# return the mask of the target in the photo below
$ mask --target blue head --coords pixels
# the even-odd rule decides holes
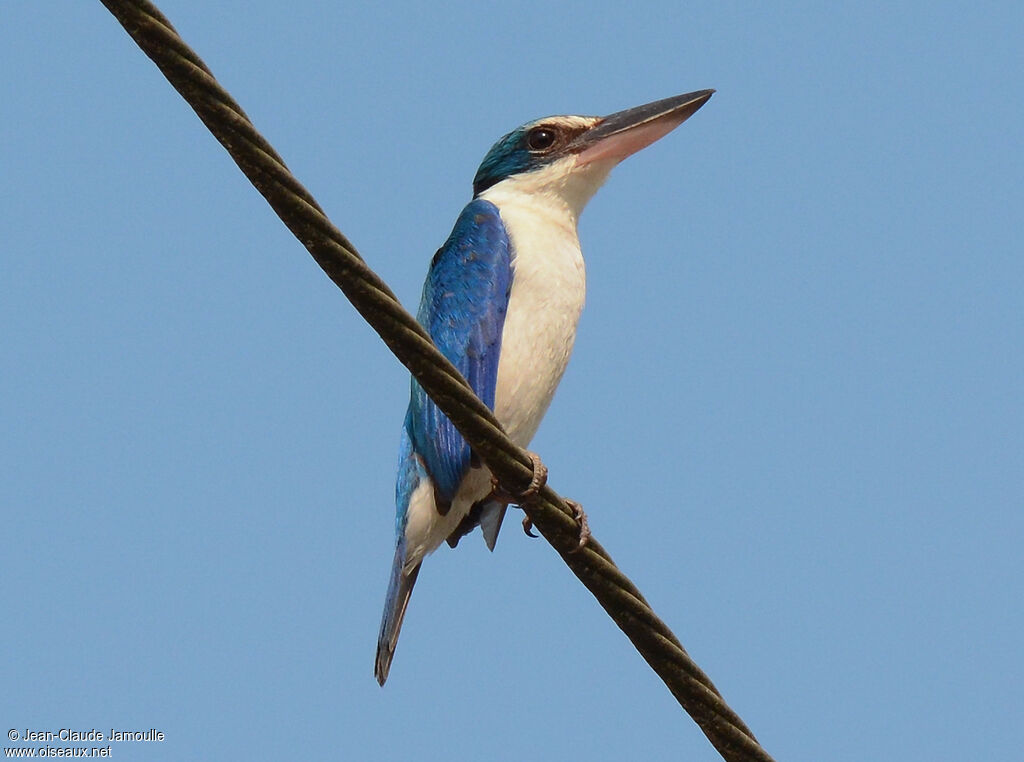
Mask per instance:
[[[529,185],[535,187],[578,185],[577,192],[589,190],[583,202],[596,190],[614,165],[666,134],[687,119],[711,97],[713,90],[704,90],[658,101],[603,117],[581,116],[554,116],[532,121],[510,132],[495,143],[485,157],[474,178],[474,195],[478,196],[499,183],[512,179],[530,180]],[[572,183],[578,177],[582,183]]]

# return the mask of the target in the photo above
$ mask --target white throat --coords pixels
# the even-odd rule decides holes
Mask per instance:
[[[540,217],[557,224],[571,226],[574,234],[579,217],[586,204],[606,180],[611,170],[619,162],[615,160],[596,161],[584,166],[577,166],[577,156],[570,155],[534,171],[511,176],[497,183],[482,193],[480,197],[493,202],[501,211],[505,205],[528,206]]]

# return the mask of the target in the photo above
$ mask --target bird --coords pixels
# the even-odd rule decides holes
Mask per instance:
[[[576,227],[581,211],[618,163],[669,133],[704,105],[715,91],[708,89],[667,98],[604,116],[552,116],[528,122],[499,139],[486,154],[473,180],[473,197],[460,214],[449,237],[432,258],[416,318],[445,357],[460,371],[478,397],[491,409],[511,440],[524,449],[531,441],[567,367],[585,297],[585,269]],[[381,687],[387,680],[406,609],[424,559],[445,541],[454,548],[460,539],[480,525],[487,548],[493,550],[508,504],[523,504],[531,495],[505,495],[454,426],[413,378],[409,403],[401,432],[396,490],[396,545],[379,633],[374,674]],[[543,483],[547,470],[534,454],[534,488]]]

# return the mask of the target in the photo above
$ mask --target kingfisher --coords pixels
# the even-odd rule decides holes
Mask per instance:
[[[451,234],[431,261],[417,317],[439,349],[463,375],[479,398],[491,409],[511,440],[524,449],[532,439],[568,364],[585,295],[585,268],[576,227],[583,208],[618,163],[672,131],[708,101],[714,90],[702,90],[649,103],[605,116],[553,116],[528,122],[499,139],[487,153],[473,180],[473,197],[457,219]],[[377,645],[374,675],[382,687],[388,676],[404,615],[423,560],[446,540],[452,547],[479,525],[488,549],[493,550],[508,505],[527,502],[546,478],[546,468],[533,454],[534,479],[528,492],[517,496],[505,494],[450,421],[414,379],[401,437],[396,490],[396,547]],[[583,545],[587,535],[585,516],[576,505]]]

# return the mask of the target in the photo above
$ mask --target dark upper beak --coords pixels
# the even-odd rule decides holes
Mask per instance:
[[[603,118],[592,127],[581,134],[569,145],[569,150],[579,154],[578,164],[586,164],[603,159],[620,161],[654,142],[681,124],[707,102],[715,90],[708,89],[664,99],[615,113]]]

